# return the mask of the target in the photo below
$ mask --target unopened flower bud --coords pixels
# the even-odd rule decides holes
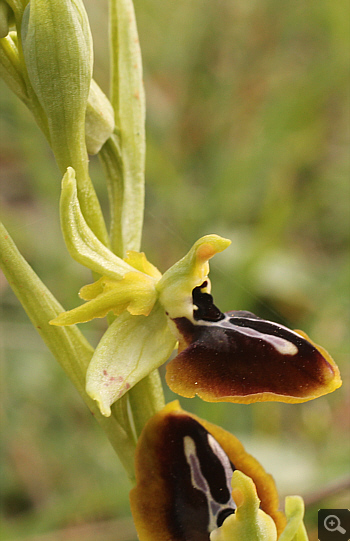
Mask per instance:
[[[69,166],[77,167],[76,162],[81,161],[82,153],[86,154],[85,143],[85,115],[92,75],[92,39],[87,16],[82,0],[31,0],[24,12],[22,24],[23,50],[27,69],[31,85],[47,117],[50,141],[60,168],[64,170]]]

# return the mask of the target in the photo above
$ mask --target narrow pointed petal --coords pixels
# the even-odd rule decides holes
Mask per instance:
[[[144,253],[145,252],[138,252],[131,250],[127,251],[127,255],[123,260],[136,269],[158,280],[160,279],[162,275],[158,269],[148,261]]]
[[[116,281],[105,276],[103,276],[95,282],[91,284],[88,284],[82,287],[79,292],[79,297],[84,300],[88,301],[94,299],[99,295],[113,289]]]
[[[89,321],[95,318],[100,318],[105,317],[111,310],[115,315],[119,315],[125,310],[134,315],[148,315],[151,311],[156,301],[156,294],[153,280],[145,275],[135,271],[126,274],[121,280],[117,281],[107,280],[107,286],[105,290],[90,301],[72,310],[63,313],[49,323],[53,325],[70,325]],[[85,296],[91,295],[102,287],[103,281],[99,281],[95,284],[91,284],[89,289],[83,288]]]
[[[131,507],[140,541],[209,541],[210,532],[222,525],[227,516],[235,512],[236,504],[231,495],[231,481],[234,470],[238,469],[253,479],[262,508],[274,521],[279,531],[285,526],[285,516],[278,511],[278,496],[273,480],[256,460],[245,451],[241,443],[232,435],[220,428],[183,411],[176,400],[169,404],[149,421],[141,434],[136,451],[136,486],[130,493]]]
[[[126,312],[119,316],[111,325],[103,336],[96,349],[87,371],[86,390],[90,397],[97,401],[103,415],[107,416],[111,414],[111,405],[120,398],[132,387],[155,369],[165,362],[175,347],[175,340],[168,327],[162,307],[157,303],[148,317],[142,316],[133,316]]]
[[[131,266],[111,252],[104,244],[102,244],[88,226],[81,211],[78,199],[76,182],[74,169],[68,167],[67,171],[62,180],[62,189],[60,205],[61,221],[62,230],[67,248],[73,259],[97,273],[102,275],[106,275],[114,279],[121,279],[125,273],[135,270]]]

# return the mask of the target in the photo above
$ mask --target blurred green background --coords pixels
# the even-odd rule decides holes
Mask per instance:
[[[213,232],[231,238],[232,246],[213,260],[211,276],[215,301],[221,310],[244,309],[304,331],[330,351],[341,369],[344,386],[331,395],[300,405],[270,403],[249,405],[208,404],[198,400],[180,400],[183,407],[232,431],[274,476],[283,501],[284,495],[298,493],[305,497],[310,541],[317,540],[317,508],[349,507],[350,439],[349,398],[349,234],[350,230],[349,149],[349,7],[344,1],[322,0],[171,0],[137,0],[135,5],[143,54],[147,105],[147,190],[143,247],[152,262],[163,271],[181,257],[198,237]],[[135,541],[128,503],[128,481],[111,447],[72,386],[40,340],[4,279],[0,280],[2,307],[2,453],[1,470],[2,536],[3,540],[48,541],[68,540],[95,541]],[[25,107],[1,83],[1,203],[3,220],[25,257],[67,310],[77,305],[79,288],[91,280],[89,272],[70,259],[60,235],[58,213],[60,175],[45,141]],[[107,0],[86,0],[95,45],[95,78],[108,93]],[[91,173],[104,209],[108,212],[104,181],[97,158],[92,158]],[[96,344],[105,328],[102,320],[81,326],[92,343]],[[167,389],[168,400],[175,396]]]

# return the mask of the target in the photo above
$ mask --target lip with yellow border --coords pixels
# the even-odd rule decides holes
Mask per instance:
[[[278,495],[273,479],[253,457],[245,451],[244,447],[235,436],[218,427],[182,410],[177,401],[169,404],[149,421],[141,434],[136,450],[136,486],[130,493],[131,507],[140,541],[209,541],[210,533],[223,525],[230,515],[234,514],[246,498],[251,513],[246,528],[254,528],[251,518],[266,525],[267,531],[275,533],[274,540],[285,527],[286,519],[283,513],[278,510]],[[232,494],[232,477],[239,472],[251,481],[242,481],[237,493],[236,502]],[[272,537],[258,537],[263,541],[272,541]]]

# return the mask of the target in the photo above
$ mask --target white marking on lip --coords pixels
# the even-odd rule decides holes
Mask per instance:
[[[213,497],[211,493],[209,484],[203,474],[198,456],[197,455],[196,445],[193,439],[189,436],[184,436],[184,451],[187,462],[190,468],[191,476],[191,482],[193,487],[203,492],[207,498],[209,517],[208,532],[210,532],[217,528],[217,518],[221,510],[228,508],[236,509],[236,505],[232,498],[231,491],[231,482],[233,473],[231,465],[226,454],[219,444],[211,434],[208,434],[208,442],[213,452],[219,459],[225,472],[226,482],[228,490],[231,498],[224,504],[218,503]]]
[[[236,325],[229,320],[234,319],[234,316],[227,316],[226,314],[225,318],[216,322],[212,322],[201,320],[196,323],[205,326],[218,326],[223,328],[232,329],[240,333],[255,339],[258,339],[266,342],[270,344],[282,355],[296,355],[299,351],[297,346],[290,341],[275,335],[263,333],[255,329],[245,326]],[[302,338],[298,334],[284,326],[265,320],[262,321],[269,323],[277,329],[282,329],[286,330],[299,338]],[[243,319],[249,319],[248,317]]]

